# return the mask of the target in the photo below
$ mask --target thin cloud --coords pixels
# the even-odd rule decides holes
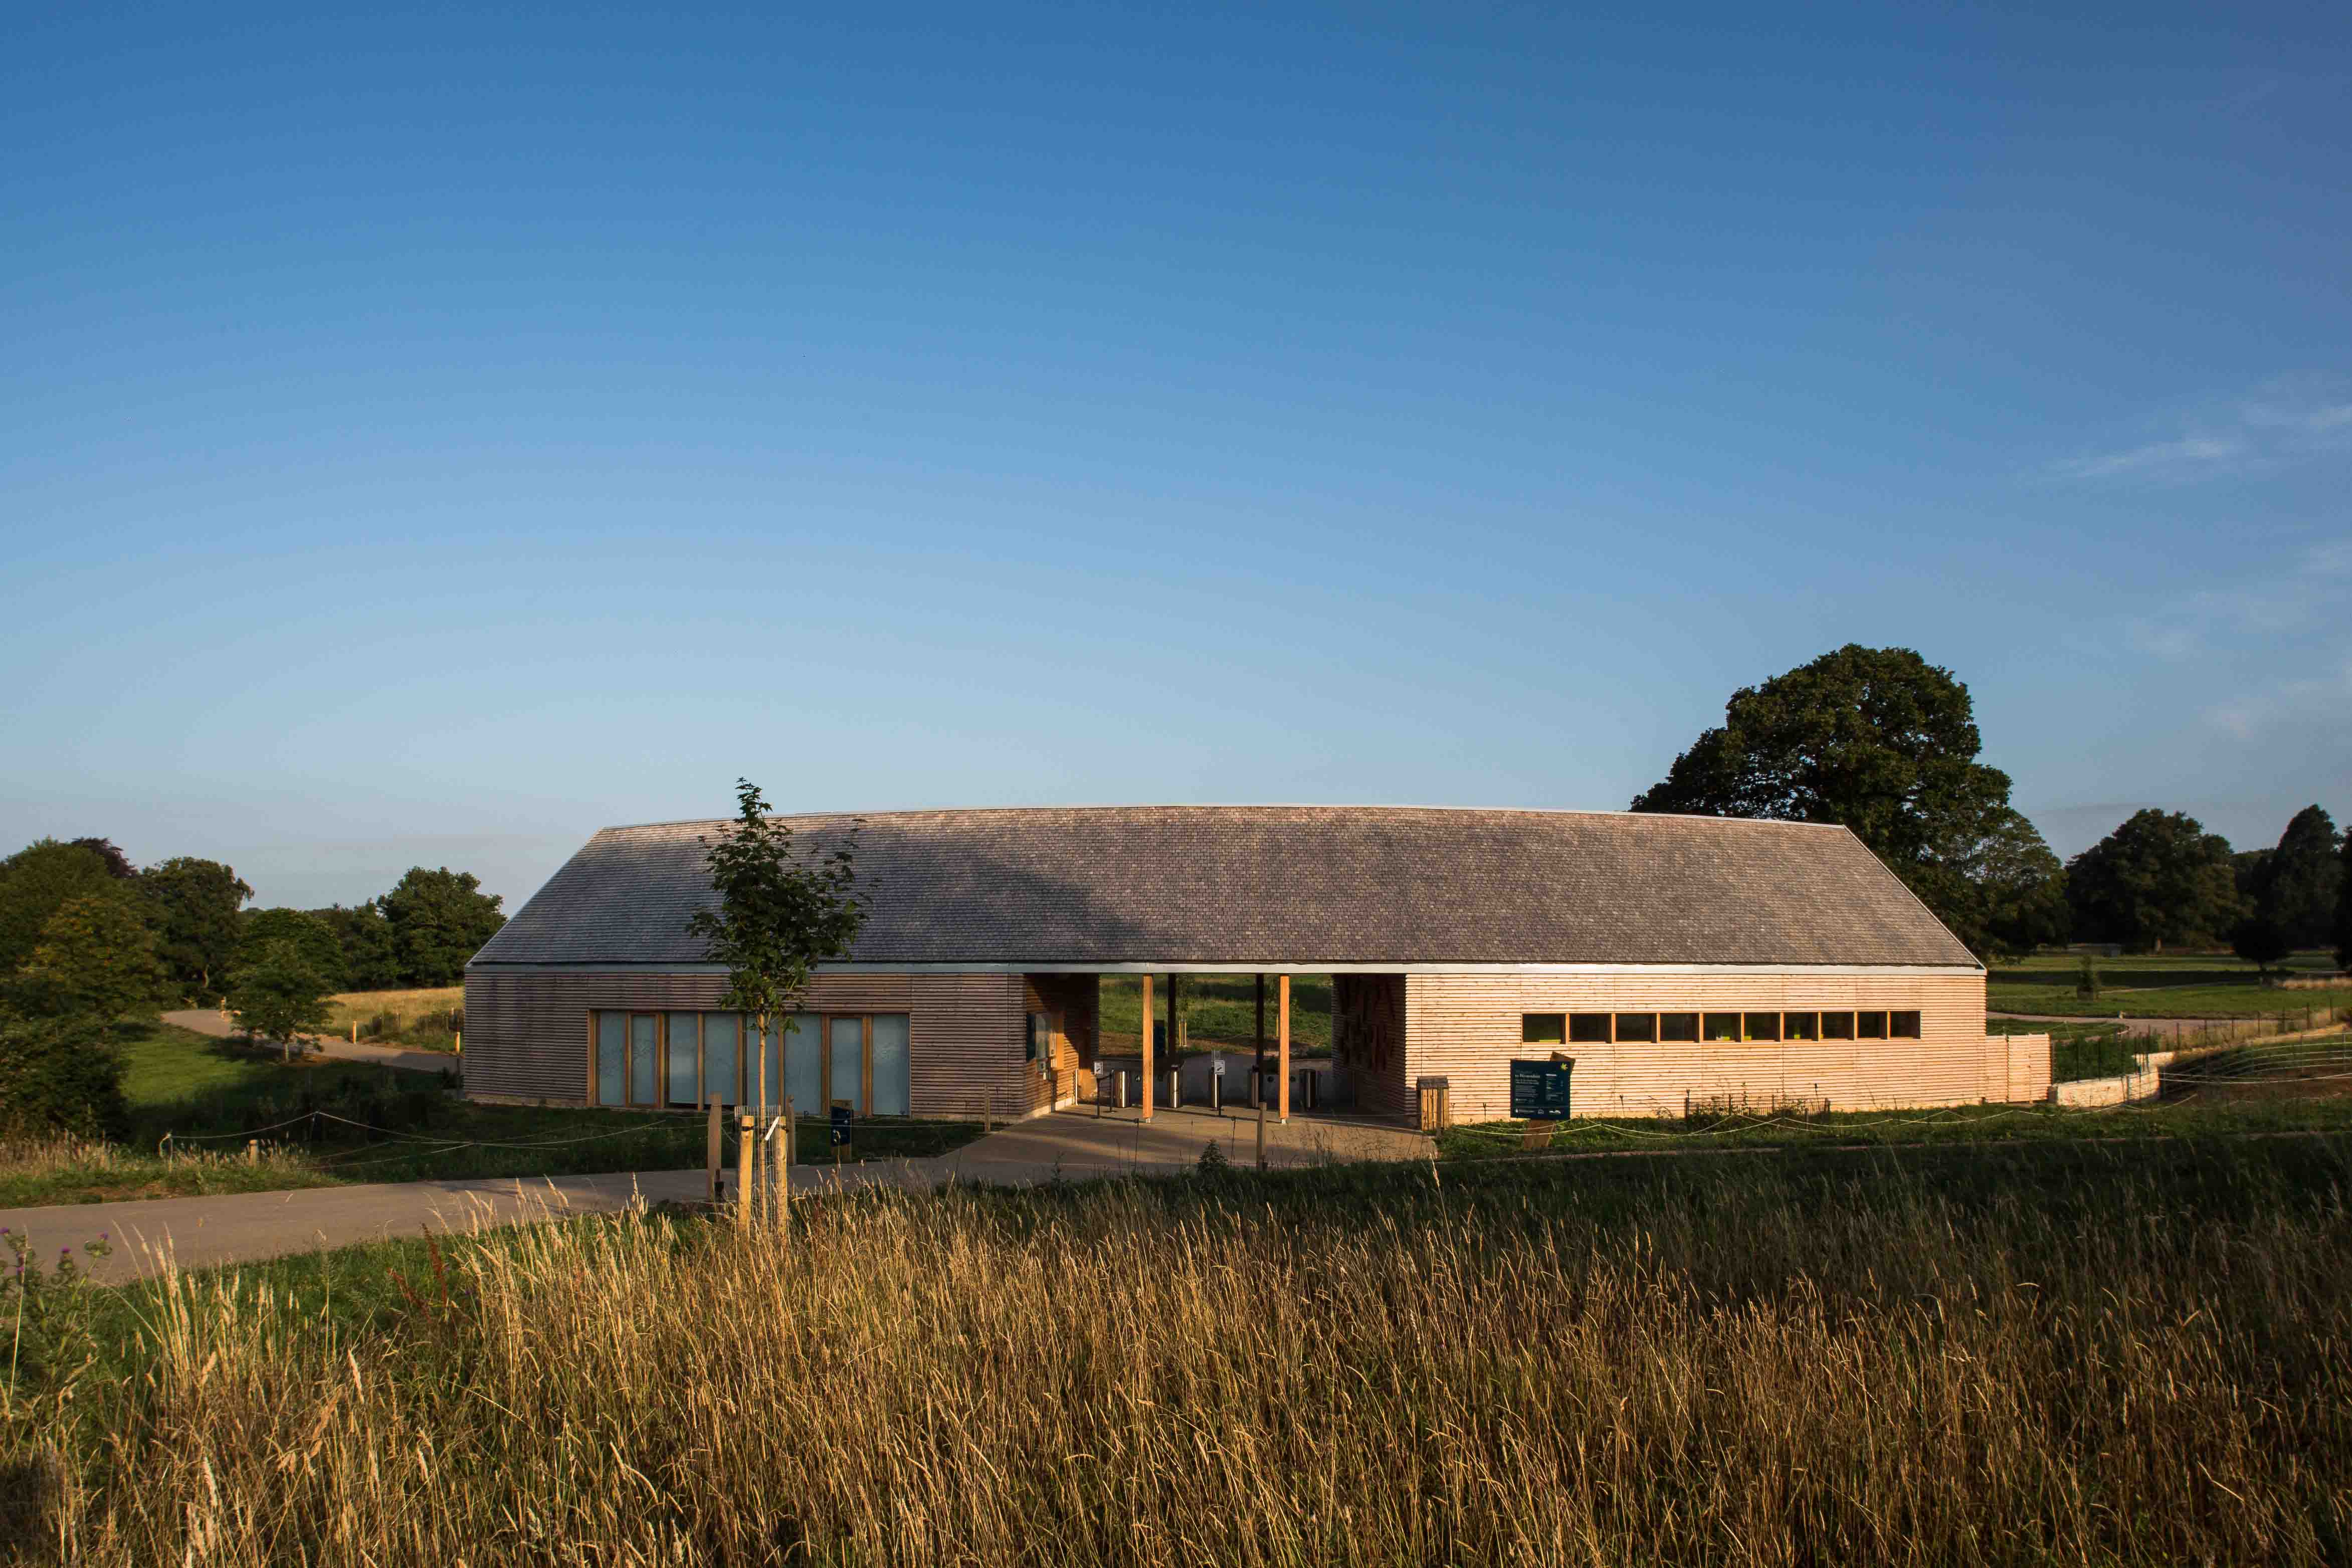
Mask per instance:
[[[2226,408],[2210,408],[2179,422],[2185,428],[2176,437],[2111,451],[2083,454],[2052,463],[2050,472],[2059,479],[2084,482],[2189,483],[2263,473],[2326,454],[2352,449],[2352,402],[2340,377],[2294,376],[2278,378]]]

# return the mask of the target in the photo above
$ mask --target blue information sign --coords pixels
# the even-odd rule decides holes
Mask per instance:
[[[831,1144],[837,1147],[850,1144],[852,1140],[854,1108],[848,1101],[834,1101],[830,1108]]]
[[[1573,1062],[1545,1059],[1512,1059],[1509,1071],[1510,1114],[1513,1119],[1526,1121],[1567,1120],[1570,1113],[1570,1083]]]

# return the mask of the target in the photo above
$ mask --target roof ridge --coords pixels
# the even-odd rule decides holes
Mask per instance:
[[[1814,822],[1799,819],[1731,816],[1697,813],[1672,813],[1566,807],[1441,805],[1395,803],[1228,802],[1224,803],[1150,803],[907,807],[770,812],[769,820],[827,817],[889,817],[920,816],[969,816],[1058,812],[1190,811],[1257,811],[1428,812],[1464,816],[1474,815],[1584,816],[1732,823],[1759,826],[1852,831],[1845,824]],[[732,816],[608,825],[595,830],[598,834],[664,827],[702,826],[735,821]]]

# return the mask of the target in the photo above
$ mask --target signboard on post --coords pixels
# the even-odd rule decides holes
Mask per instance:
[[[1546,1059],[1512,1059],[1509,1068],[1510,1116],[1517,1121],[1565,1121],[1570,1113],[1573,1058],[1559,1057]]]

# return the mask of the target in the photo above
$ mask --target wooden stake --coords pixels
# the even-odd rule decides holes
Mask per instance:
[[[1153,1098],[1151,1080],[1154,1062],[1152,1004],[1153,1000],[1153,979],[1149,973],[1140,977],[1141,1059],[1141,1085],[1139,1119],[1143,1121],[1151,1121]]]
[[[739,1154],[737,1216],[740,1225],[747,1227],[751,1224],[754,1194],[754,1149],[756,1134],[756,1116],[749,1111],[739,1114]]]
[[[1278,977],[1277,985],[1278,1119],[1286,1125],[1290,1106],[1291,982],[1291,977],[1286,973]]]
[[[777,1185],[780,1211],[788,1219],[790,1209],[790,1171],[796,1159],[796,1129],[795,1102],[793,1097],[787,1095],[784,1101],[784,1119],[782,1134],[784,1142],[778,1165],[778,1181]]]
[[[721,1181],[723,1125],[719,1097],[714,1094],[709,1098],[707,1129],[707,1173],[708,1200],[714,1205],[719,1201]]]

